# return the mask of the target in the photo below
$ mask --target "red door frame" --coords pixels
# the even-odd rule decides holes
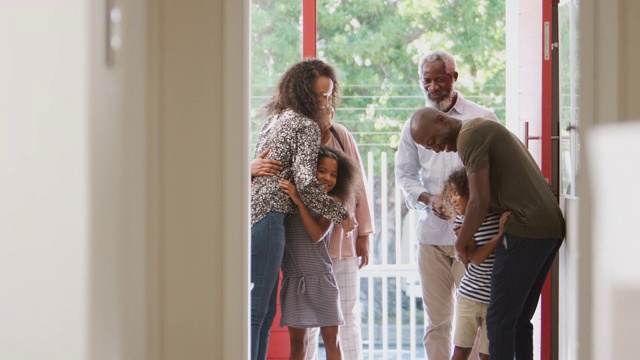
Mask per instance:
[[[553,167],[558,165],[553,159],[554,153],[552,146],[554,100],[553,82],[554,50],[554,16],[553,11],[557,8],[558,0],[542,0],[542,31],[543,35],[541,47],[542,63],[541,116],[542,114],[540,135],[541,147],[541,171],[553,187]],[[558,343],[552,338],[557,336],[557,331],[553,329],[554,324],[553,317],[553,310],[557,303],[553,296],[553,287],[558,285],[553,283],[553,266],[547,278],[541,293],[541,360],[550,360],[554,357],[553,345]]]
[[[317,5],[316,0],[302,0],[302,32],[303,58],[311,58],[316,57],[317,29]]]

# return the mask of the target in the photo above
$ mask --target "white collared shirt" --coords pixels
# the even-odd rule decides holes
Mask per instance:
[[[437,153],[417,146],[410,135],[408,119],[403,126],[396,156],[395,171],[397,184],[401,187],[405,197],[406,206],[410,209],[417,210],[417,202],[420,194],[426,191],[431,194],[440,194],[443,190],[444,182],[451,172],[457,168],[463,166],[462,162],[456,152],[444,152]],[[432,213],[430,207],[421,212],[416,231],[417,239],[420,243],[432,245],[454,245],[456,237],[453,231],[453,222],[440,219]],[[455,105],[446,113],[456,119],[465,120],[481,117],[498,121],[496,115],[490,110],[466,99],[465,100],[459,92]]]

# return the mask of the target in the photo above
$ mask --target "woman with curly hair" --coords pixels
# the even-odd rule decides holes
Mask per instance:
[[[319,123],[326,122],[326,118],[332,116],[334,106],[338,97],[338,85],[335,70],[329,65],[318,59],[306,59],[291,66],[282,76],[272,99],[266,106],[267,114],[256,144],[256,155],[265,159],[278,161],[282,171],[274,176],[258,176],[253,179],[251,193],[251,281],[253,285],[251,293],[251,360],[266,360],[270,330],[276,311],[276,298],[279,272],[285,248],[285,221],[290,213],[297,213],[297,208],[288,195],[280,190],[279,179],[285,179],[294,184],[301,200],[312,210],[336,224],[341,224],[346,231],[351,231],[356,224],[345,208],[324,192],[316,177],[317,160],[320,137]]]
[[[280,183],[283,192],[289,195],[298,208],[299,213],[291,216],[286,223],[286,245],[282,267],[283,278],[280,293],[280,300],[282,314],[280,326],[288,326],[290,336],[291,350],[289,360],[304,360],[307,349],[307,334],[309,329],[319,327],[325,344],[326,356],[328,360],[342,360],[342,354],[338,327],[344,325],[344,318],[340,304],[340,295],[328,246],[331,236],[332,225],[330,221],[309,209],[297,194],[295,186],[287,180],[281,178]],[[347,155],[336,149],[322,146],[318,153],[317,179],[323,184],[323,189],[336,200],[342,203],[355,201],[356,180],[359,176],[359,169]]]

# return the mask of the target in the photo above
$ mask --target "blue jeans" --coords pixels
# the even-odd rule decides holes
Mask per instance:
[[[549,270],[562,243],[562,239],[553,238],[541,239],[525,238],[505,233],[506,244],[501,240],[496,250],[496,256],[491,281],[491,296],[486,318],[489,343],[489,352],[492,360],[514,360],[514,355],[517,360],[526,360],[533,359],[533,326],[530,321],[536,309],[541,291]]]
[[[251,360],[266,360],[270,332],[273,320],[276,313],[276,299],[279,273],[284,252],[285,242],[285,228],[284,224],[288,214],[284,213],[272,212],[251,227],[251,281],[253,285],[251,292]]]

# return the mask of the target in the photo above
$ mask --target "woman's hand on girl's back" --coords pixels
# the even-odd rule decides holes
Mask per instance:
[[[252,178],[260,176],[271,176],[279,174],[282,170],[282,164],[280,161],[272,159],[265,159],[266,156],[270,151],[269,147],[261,153],[252,161],[250,165],[251,175]]]

